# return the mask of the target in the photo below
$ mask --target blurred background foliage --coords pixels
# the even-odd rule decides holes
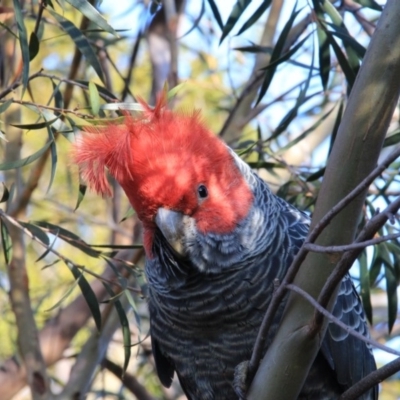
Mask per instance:
[[[350,92],[383,5],[373,0],[247,1],[136,0],[132,1],[58,0],[4,0],[0,8],[0,130],[2,195],[0,209],[3,257],[0,262],[0,334],[1,340],[0,399],[79,398],[89,392],[89,398],[183,399],[178,384],[167,390],[156,379],[149,342],[140,226],[120,188],[113,181],[114,197],[102,199],[84,190],[76,167],[70,163],[70,145],[83,125],[102,123],[100,119],[117,117],[119,108],[126,108],[140,97],[152,103],[157,93],[167,85],[172,91],[171,106],[185,110],[199,109],[208,126],[230,144],[270,184],[273,191],[306,212],[312,213],[325,166]],[[370,321],[372,337],[395,348],[400,348],[400,324],[397,298],[400,275],[400,241],[396,239],[365,250],[353,272]],[[361,225],[400,194],[399,160],[390,166],[370,188]],[[400,142],[399,113],[397,107],[383,150],[383,156]],[[400,399],[400,382],[398,374],[382,384],[380,399]],[[399,233],[398,215],[378,234]],[[378,365],[382,365],[392,359],[382,351],[376,352]],[[52,394],[46,389],[32,395],[28,386],[46,388],[49,381]]]

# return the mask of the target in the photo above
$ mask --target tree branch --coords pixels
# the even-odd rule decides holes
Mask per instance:
[[[369,374],[346,391],[340,396],[338,400],[355,400],[359,398],[365,392],[400,370],[400,358],[398,358],[393,361],[380,368],[373,372]]]
[[[353,243],[348,245],[338,246],[322,246],[311,243],[305,245],[306,250],[311,252],[324,253],[342,253],[353,250],[362,250],[369,246],[370,246],[391,240],[393,240],[400,237],[400,233],[396,233],[398,234],[393,234],[382,236],[372,239],[359,242],[357,241]]]

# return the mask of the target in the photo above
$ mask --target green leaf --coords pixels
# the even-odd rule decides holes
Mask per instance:
[[[123,372],[125,373],[127,369],[130,360],[131,354],[131,336],[130,332],[129,323],[126,313],[120,301],[121,300],[114,300],[113,302],[119,318],[123,335],[124,351],[124,361]],[[111,297],[115,297],[115,294],[111,288],[112,287],[103,281],[103,284],[107,290]]]
[[[9,124],[12,126],[22,129],[37,130],[42,129],[48,127],[53,124],[53,123],[59,119],[59,117],[58,116],[53,119],[49,121],[39,122],[41,123],[23,124]]]
[[[295,7],[289,19],[286,23],[282,31],[272,52],[271,56],[270,65],[272,64],[273,66],[267,69],[266,72],[263,83],[262,83],[256,105],[259,103],[267,91],[270,84],[275,73],[277,65],[275,61],[279,60],[285,45],[285,43],[294,21],[301,10],[295,11]]]
[[[105,31],[115,36],[118,36],[117,32],[111,27],[100,13],[86,0],[65,0],[69,3],[85,16],[91,21]]]
[[[233,8],[223,29],[220,41],[220,45],[222,43],[224,39],[231,31],[244,11],[251,2],[251,0],[237,0],[236,4],[233,7]]]
[[[47,150],[51,145],[53,143],[49,140],[42,148],[30,156],[26,157],[26,158],[14,161],[7,162],[0,164],[0,170],[9,170],[22,167],[27,165],[33,162],[42,156]]]
[[[271,54],[273,49],[272,47],[268,46],[261,46],[254,44],[253,45],[234,48],[234,50],[245,52],[254,53],[258,53]]]
[[[277,155],[281,154],[298,143],[302,140],[306,138],[310,133],[314,132],[317,127],[332,113],[335,107],[335,106],[332,108],[318,119],[312,126],[300,134],[298,137],[291,141],[286,145],[281,148],[277,151],[276,150],[275,155]]]
[[[84,276],[82,271],[73,264],[67,261],[66,264],[71,271],[76,280],[78,280],[78,284],[81,290],[81,292],[85,300],[88,305],[95,322],[98,331],[100,332],[102,326],[101,311],[100,313],[99,303],[90,285]]]
[[[378,11],[382,11],[383,9],[383,7],[373,0],[353,0],[357,3],[361,5],[372,9]]]
[[[309,176],[306,180],[306,182],[311,182],[316,180],[320,178],[324,175],[325,171],[325,167],[323,168],[322,168],[317,171]]]
[[[331,33],[335,36],[341,39],[347,50],[349,47],[353,49],[359,60],[363,59],[367,49],[358,42],[351,36],[350,35],[347,29],[330,23],[326,23],[334,29]],[[357,61],[357,65],[359,64]]]
[[[329,31],[325,29],[325,31],[327,34],[330,45],[331,45],[333,50],[346,78],[347,82],[349,86],[349,90],[350,92],[353,85],[355,80],[356,74],[343,53],[340,47],[337,43],[333,37],[333,36]]]
[[[78,285],[80,281],[80,277],[76,279],[67,291],[54,305],[49,308],[43,311],[48,312],[49,312],[59,307],[64,301],[73,291]]]
[[[385,138],[384,142],[383,147],[386,147],[394,145],[400,142],[400,130],[397,130],[390,135],[390,136]]]
[[[8,229],[3,219],[0,219],[0,223],[1,237],[2,247],[5,260],[5,262],[8,266],[12,258],[12,244],[11,237],[10,237]]]
[[[370,288],[370,278],[368,269],[367,264],[367,260],[366,253],[364,250],[360,255],[358,260],[360,264],[360,293],[362,301],[366,316],[371,325],[373,324],[371,297]]]
[[[134,215],[135,215],[135,211],[130,205],[129,207],[123,218],[122,218],[120,222],[122,222]]]
[[[321,81],[324,90],[326,90],[327,85],[329,80],[330,68],[330,48],[328,38],[326,32],[321,28],[320,24],[317,24],[317,34],[319,49],[318,48],[319,60],[319,66]],[[317,13],[318,18],[322,20],[322,13]]]
[[[29,71],[30,55],[27,34],[26,28],[24,24],[24,18],[21,7],[21,4],[19,0],[13,0],[15,17],[16,19],[19,36],[19,40],[22,56],[22,63],[23,61],[22,70],[22,82],[23,86],[22,93],[22,97],[27,87],[29,79]]]
[[[58,238],[58,234],[56,234],[52,242],[47,248],[35,261],[36,262],[38,262],[46,257],[52,250]]]
[[[0,105],[0,114],[6,111],[12,103],[13,101],[13,99],[9,99],[4,102],[4,103]]]
[[[100,98],[99,93],[96,86],[93,82],[89,82],[89,95],[91,108],[94,115],[98,115],[100,108]]]
[[[373,258],[371,264],[369,273],[370,277],[370,285],[372,286],[376,281],[380,273],[382,265],[382,260],[380,257],[380,246],[378,245],[373,247]]]
[[[150,14],[153,15],[158,11],[161,5],[161,0],[152,0],[150,6]]]
[[[333,148],[334,143],[336,139],[336,138],[340,125],[343,114],[344,104],[343,98],[340,102],[340,105],[338,111],[333,128],[331,136],[330,145],[328,152],[328,156],[330,155]]]
[[[2,182],[3,186],[3,192],[2,196],[0,200],[0,204],[1,203],[8,201],[8,200],[10,196],[10,192],[4,182]]]
[[[84,198],[87,189],[87,185],[83,184],[79,184],[79,190],[77,202],[74,211],[76,211]]]
[[[20,221],[18,221],[18,223],[30,232],[33,236],[37,238],[47,246],[49,246],[50,242],[48,235],[44,232],[41,228],[34,224]]]
[[[49,8],[46,8],[60,24],[61,26],[74,42],[78,48],[85,57],[88,62],[93,68],[97,74],[100,79],[104,82],[104,76],[99,62],[96,54],[90,44],[88,40],[78,28],[70,21],[66,19]]]
[[[30,37],[29,46],[29,53],[30,61],[31,61],[35,58],[39,51],[40,44],[39,40],[34,31],[33,30]]]
[[[54,97],[55,107],[59,108],[60,109],[64,108],[64,104],[63,97],[59,89],[62,83],[61,81],[57,84],[56,85],[52,79],[51,81],[53,89],[53,92],[49,101]]]
[[[257,22],[264,12],[268,9],[272,2],[272,0],[263,0],[261,4],[253,14],[240,29],[237,35],[241,34],[249,28],[256,22]]]
[[[59,238],[63,240],[72,246],[79,249],[86,254],[97,259],[100,255],[102,253],[93,249],[84,241],[80,237],[64,228],[60,227],[62,226],[55,225],[45,221],[34,221],[35,224],[48,230],[53,234],[57,234],[58,231]]]
[[[100,95],[102,95],[103,98],[109,101],[110,99],[113,100],[118,100],[118,99],[113,93],[109,91],[105,88],[97,84],[95,84]],[[89,81],[80,80],[76,80],[75,82],[87,88],[89,87]]]
[[[290,59],[290,57],[294,55],[303,45],[308,38],[309,38],[311,34],[309,34],[304,38],[296,45],[293,47],[288,51],[278,58],[273,61],[272,61],[265,67],[261,68],[261,70],[266,70],[270,69],[275,68],[280,64]],[[315,67],[311,66],[312,67],[306,69],[310,72],[310,68],[312,72],[314,68]]]
[[[177,92],[183,88],[186,83],[187,82],[183,82],[170,89],[167,93],[167,99],[169,100],[174,97],[176,96]]]
[[[224,26],[218,8],[215,3],[214,0],[208,0],[208,2],[210,6],[215,19],[221,30],[225,29],[224,28]]]
[[[50,146],[51,160],[51,170],[49,184],[47,189],[47,193],[49,192],[51,187],[54,180],[57,164],[58,159],[57,154],[57,148],[55,143],[55,139],[51,127],[47,127],[48,132],[49,136],[49,140],[51,141],[52,145]]]
[[[388,332],[390,333],[396,320],[397,316],[397,307],[398,303],[397,294],[397,284],[396,277],[392,268],[385,263],[385,268],[386,288],[388,303]]]

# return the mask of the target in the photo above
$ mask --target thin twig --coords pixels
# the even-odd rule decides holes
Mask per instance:
[[[101,367],[106,369],[109,371],[119,379],[120,379],[124,386],[139,400],[155,400],[155,398],[149,394],[145,387],[137,380],[135,376],[127,372],[124,373],[123,369],[118,365],[113,362],[105,357],[101,363]]]
[[[361,250],[369,246],[396,239],[400,237],[400,233],[396,233],[398,234],[393,234],[382,236],[369,240],[358,242],[353,243],[348,245],[336,246],[322,246],[311,243],[306,244],[305,247],[308,251],[312,252],[321,253],[343,253],[352,250]]]
[[[310,295],[305,291],[299,287],[293,284],[287,284],[286,288],[297,293],[307,300],[318,312],[322,314],[332,322],[339,326],[349,334],[370,345],[380,349],[388,353],[400,356],[400,352],[395,350],[380,343],[359,333],[344,323],[323,307]]]
[[[18,221],[13,218],[0,209],[0,217],[7,221],[25,233],[29,237],[33,240],[38,243],[42,246],[47,250],[52,253],[68,265],[73,265],[77,268],[102,281],[121,288],[123,289],[127,289],[133,292],[141,294],[142,292],[141,290],[130,286],[123,286],[115,281],[103,278],[102,276],[88,269],[84,266],[77,264],[67,257],[66,257],[52,247],[52,245],[48,245],[40,240],[41,239],[33,234],[27,229],[18,223]],[[124,262],[128,265],[131,264],[124,260],[115,258],[114,257],[115,261]],[[139,252],[143,251],[139,249]]]

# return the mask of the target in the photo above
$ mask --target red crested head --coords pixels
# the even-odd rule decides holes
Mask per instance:
[[[252,193],[225,144],[208,130],[202,122],[198,112],[186,114],[169,110],[166,105],[165,96],[160,96],[154,109],[142,102],[145,110],[139,117],[127,116],[122,125],[111,125],[100,128],[89,128],[77,142],[74,148],[73,158],[79,166],[83,177],[91,188],[102,194],[111,194],[105,173],[105,167],[121,185],[145,227],[145,245],[147,253],[150,254],[155,215],[160,207],[178,211],[195,219],[197,228],[202,233],[215,233],[222,234],[231,232],[240,221],[247,216],[253,199]]]

